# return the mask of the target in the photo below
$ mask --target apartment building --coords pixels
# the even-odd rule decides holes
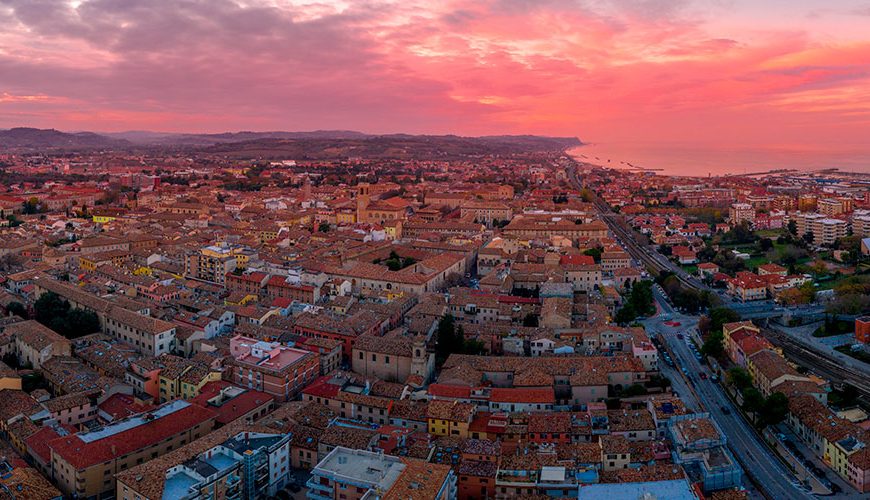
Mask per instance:
[[[6,328],[4,333],[14,339],[14,347],[16,356],[21,364],[28,365],[37,370],[49,359],[54,356],[69,356],[71,352],[71,342],[64,337],[34,320],[9,324]]]
[[[152,463],[147,463],[118,474],[116,494],[120,500],[207,498],[234,500],[263,498],[275,495],[289,480],[289,454],[291,434],[272,432],[259,427],[246,425],[233,425],[209,435],[157,459]]]
[[[606,251],[602,253],[600,266],[603,273],[609,275],[618,269],[627,268],[631,266],[631,259],[629,253],[618,250],[616,251]]]
[[[817,211],[822,214],[828,216],[836,216],[844,213],[845,209],[843,201],[835,198],[823,198],[818,200],[817,205]]]
[[[288,347],[276,342],[267,342],[239,335],[231,338],[230,345],[231,358],[227,360],[228,369],[225,373],[225,378],[240,386],[264,392],[273,396],[279,401],[286,401],[294,399],[304,387],[314,381],[320,374],[320,361],[317,353],[301,349]]]
[[[870,237],[870,210],[856,210],[853,215],[852,220],[852,226],[853,234],[861,238],[865,238]]]
[[[789,220],[795,220],[798,236],[801,237],[810,232],[813,236],[813,243],[816,245],[831,245],[839,238],[847,236],[847,224],[845,220],[831,218],[823,214],[798,212],[789,215]]]
[[[185,257],[185,276],[221,285],[225,283],[227,274],[235,270],[238,266],[237,256],[228,245],[211,245],[203,248],[198,252],[190,254]]]
[[[102,332],[125,341],[134,346],[141,352],[155,356],[172,351],[175,347],[175,337],[176,329],[174,324],[134,311],[126,309],[106,299],[92,295],[72,285],[43,276],[34,279],[34,296],[38,298],[45,293],[52,292],[70,302],[71,306],[94,312],[98,316]]]
[[[729,209],[729,222],[733,225],[739,225],[745,222],[751,225],[754,222],[756,210],[751,204],[745,203],[734,203]]]
[[[475,222],[485,224],[488,228],[492,228],[495,221],[506,222],[512,218],[512,212],[511,207],[503,203],[495,202],[465,201],[460,204],[460,216],[464,219],[473,219]]]
[[[47,443],[51,457],[51,465],[57,485],[65,495],[83,498],[89,497],[98,498],[111,495],[115,488],[114,475],[185,445],[207,434],[214,426],[215,411],[182,401],[174,401],[147,413],[120,420],[93,432],[82,432],[53,439]]]
[[[350,449],[338,446],[331,451],[312,469],[312,478],[305,484],[309,489],[307,496],[310,500],[331,500],[340,498],[348,500],[359,500],[371,498],[452,500],[457,497],[457,485],[456,476],[450,466],[430,463],[420,460],[398,457],[367,451]]]
[[[702,479],[701,483],[702,489],[706,492],[729,488],[740,487],[742,480],[742,470],[726,447],[726,438],[717,424],[707,413],[674,416],[668,420],[668,431],[674,446],[672,456],[675,464],[693,464],[700,469]]]

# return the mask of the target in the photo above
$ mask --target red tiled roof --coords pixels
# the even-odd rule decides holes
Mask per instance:
[[[271,306],[274,307],[285,308],[289,306],[293,303],[293,299],[288,297],[277,297],[272,300]]]
[[[25,440],[27,447],[44,463],[51,463],[51,454],[48,442],[61,436],[57,432],[53,427],[44,426]],[[74,433],[76,428],[69,426],[62,426],[70,433]]]
[[[111,436],[88,443],[80,439],[79,434],[58,438],[48,442],[49,449],[79,470],[137,451],[194,427],[216,416],[215,411],[195,405],[189,405],[172,413],[172,414],[117,433]]]
[[[125,394],[116,393],[98,405],[99,409],[116,419],[120,419],[148,411],[156,407],[151,404],[144,404],[136,403],[133,397]]]
[[[263,392],[247,389],[243,393],[223,402],[220,406],[210,405],[209,400],[219,395],[220,391],[234,385],[226,381],[221,380],[210,382],[204,385],[199,395],[190,401],[193,404],[217,411],[216,421],[221,424],[226,424],[239,418],[256,409],[268,404],[274,400],[273,396]]]
[[[469,399],[471,394],[471,388],[466,386],[458,386],[434,383],[430,385],[428,389],[428,395],[436,397],[458,399]]]
[[[495,402],[524,403],[555,403],[555,398],[554,391],[551,386],[550,388],[493,388],[491,392],[490,401]]]
[[[311,384],[304,388],[302,392],[304,394],[316,397],[335,398],[342,388],[340,386],[329,382],[330,377],[326,376],[322,376]]]
[[[573,255],[564,255],[560,257],[560,265],[594,265],[594,259],[592,256],[580,254],[575,254]]]

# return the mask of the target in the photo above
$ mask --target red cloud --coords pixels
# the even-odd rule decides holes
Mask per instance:
[[[0,126],[29,125],[74,129],[116,130],[140,128],[199,131],[341,128],[376,132],[527,133],[569,134],[613,140],[692,140],[699,143],[861,139],[868,135],[870,37],[860,34],[834,39],[817,35],[812,24],[786,31],[763,32],[765,18],[740,26],[738,13],[715,11],[701,3],[638,0],[630,2],[596,2],[594,7],[568,0],[452,0],[448,2],[403,2],[384,0],[275,7],[273,2],[239,4],[230,0],[189,0],[184,2],[85,0],[75,8],[67,1],[6,0],[8,8],[0,13]],[[45,96],[30,101],[15,96]]]

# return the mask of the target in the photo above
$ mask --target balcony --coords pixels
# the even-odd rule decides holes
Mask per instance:
[[[330,495],[326,495],[317,491],[317,490],[310,489],[306,494],[306,498],[313,500],[333,500],[330,490]]]
[[[317,476],[312,476],[304,485],[311,490],[315,490],[320,491],[331,494],[333,492],[333,488],[331,486],[327,485],[320,484],[319,480],[318,480]]]

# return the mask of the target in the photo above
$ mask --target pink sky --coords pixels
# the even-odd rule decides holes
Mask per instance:
[[[584,0],[376,0],[335,2],[312,0],[0,0],[0,127],[30,126],[68,130],[118,131],[136,129],[201,132],[248,130],[349,129],[375,133],[387,132],[481,134],[524,133],[577,136],[588,141],[655,141],[703,144],[830,148],[866,144],[870,131],[870,0]]]

